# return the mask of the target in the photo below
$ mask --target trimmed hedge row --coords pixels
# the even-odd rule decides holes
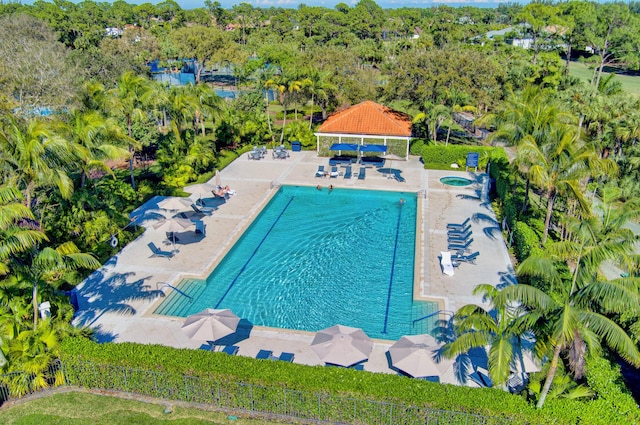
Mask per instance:
[[[67,370],[73,370],[77,381],[70,380],[70,384],[82,382],[80,373],[92,374],[80,366],[89,362],[107,369],[115,366],[167,373],[177,379],[186,379],[190,376],[212,379],[234,385],[241,383],[321,394],[418,406],[482,415],[500,420],[505,419],[514,423],[542,424],[547,423],[568,424],[577,422],[599,424],[611,423],[612,414],[618,423],[628,423],[625,414],[618,414],[614,411],[607,412],[607,420],[601,420],[598,410],[603,408],[601,403],[588,403],[571,400],[550,400],[544,410],[537,410],[521,397],[496,389],[475,389],[411,379],[394,375],[362,372],[349,369],[301,365],[282,362],[260,361],[250,358],[203,351],[132,343],[108,344],[98,344],[82,338],[66,338],[61,345],[61,359]],[[144,382],[134,380],[122,384],[120,388],[145,394]]]
[[[527,223],[520,221],[516,221],[513,231],[513,239],[515,255],[518,260],[521,261],[525,259],[532,254],[537,255],[542,255],[542,251],[539,247],[541,241],[539,236]]]
[[[461,168],[465,168],[467,153],[479,153],[479,159],[478,169],[482,170],[486,169],[488,162],[501,158],[507,159],[504,149],[484,146],[454,145],[422,145],[421,152],[425,168],[432,169],[451,169],[451,164],[456,164]],[[417,146],[414,150],[418,150]]]

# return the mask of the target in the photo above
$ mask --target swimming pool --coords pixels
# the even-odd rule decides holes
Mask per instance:
[[[473,183],[473,181],[469,179],[463,177],[451,176],[447,176],[449,177],[444,177],[440,178],[440,182],[444,184],[444,185],[455,186],[460,187],[467,186]]]
[[[438,309],[437,303],[413,302],[413,288],[416,227],[417,198],[415,193],[375,191],[337,188],[333,190],[283,185],[206,280],[188,279],[181,282],[175,291],[171,291],[153,313],[184,317],[208,308],[228,308],[254,325],[309,331],[313,332],[337,324],[362,328],[372,338],[397,339],[404,335],[427,332],[437,318],[420,320]]]

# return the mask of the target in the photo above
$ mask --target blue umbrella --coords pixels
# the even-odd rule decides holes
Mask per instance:
[[[341,150],[350,151],[357,151],[358,149],[358,145],[356,144],[337,143],[332,145],[330,148],[331,151],[343,151]]]
[[[359,146],[359,151],[362,152],[386,152],[387,150],[387,146],[383,145],[363,145]]]

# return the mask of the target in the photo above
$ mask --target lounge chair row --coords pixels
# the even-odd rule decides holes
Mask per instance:
[[[351,179],[353,175],[352,166],[346,166],[344,173],[340,173],[337,166],[332,166],[329,172],[325,171],[325,165],[319,165],[315,175],[315,177],[324,177],[328,176],[331,178],[337,178],[342,174],[345,179]],[[361,167],[357,175],[360,180],[365,179],[366,175],[366,167]]]
[[[451,223],[447,224],[447,239],[448,245],[447,249],[456,251],[458,254],[463,255],[473,241],[470,223],[470,218],[468,218],[462,223]]]
[[[289,362],[293,362],[295,355],[292,353],[287,352],[283,352],[278,356],[274,356],[272,350],[267,350],[261,349],[256,356],[256,359],[271,360],[277,360]]]

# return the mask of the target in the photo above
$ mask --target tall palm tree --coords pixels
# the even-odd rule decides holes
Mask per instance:
[[[518,362],[522,362],[523,348],[521,343],[522,337],[526,330],[522,309],[515,304],[505,302],[504,298],[497,297],[500,291],[492,285],[482,284],[474,288],[473,295],[483,295],[483,301],[492,304],[492,309],[488,311],[481,307],[474,304],[465,305],[456,312],[453,318],[456,339],[444,345],[442,355],[447,358],[454,358],[474,348],[489,348],[488,362],[490,378],[495,385],[504,387],[511,371],[516,369]]]
[[[633,365],[640,366],[640,353],[634,342],[621,327],[605,314],[620,313],[626,310],[637,310],[640,303],[637,287],[629,284],[628,279],[619,279],[611,281],[594,281],[582,286],[563,282],[553,260],[532,256],[524,260],[518,268],[520,274],[544,278],[550,284],[546,290],[523,284],[514,285],[503,289],[500,295],[508,301],[520,303],[529,310],[528,319],[536,324],[535,329],[538,346],[546,345],[546,352],[550,359],[550,367],[536,407],[542,408],[552,384],[562,352],[568,352],[572,369],[578,377],[581,372],[580,368],[587,350],[596,350],[602,341]]]
[[[147,115],[146,107],[150,102],[153,97],[153,91],[150,82],[144,77],[130,71],[124,73],[120,78],[114,88],[108,91],[106,100],[108,110],[124,119],[126,126],[129,140],[134,141],[132,128],[135,121],[144,119]],[[131,185],[135,190],[135,182],[133,168],[135,149],[135,144],[129,143],[129,150],[130,155],[129,162]]]
[[[109,159],[122,159],[128,156],[128,151],[107,141],[127,139],[120,133],[119,128],[113,120],[106,119],[99,113],[95,111],[87,112],[74,111],[71,115],[71,121],[67,127],[68,136],[72,143],[72,149],[80,161],[82,170],[81,181],[81,187],[84,187],[86,178],[89,177],[90,170],[100,170],[109,174],[113,174],[111,168],[105,164],[104,160]]]
[[[68,141],[56,133],[55,123],[38,119],[30,120],[24,125],[13,117],[9,117],[4,128],[0,132],[0,148],[3,153],[5,181],[14,182],[23,193],[27,207],[31,207],[35,191],[41,187],[57,187],[64,199],[68,199],[73,192],[73,182],[66,173],[75,162],[73,153]]]
[[[281,76],[280,86],[278,88],[280,92],[281,102],[283,106],[283,125],[280,139],[280,143],[283,143],[284,139],[285,129],[286,125],[287,111],[289,104],[295,99],[295,95],[303,89],[303,81],[293,77]]]
[[[593,146],[578,139],[573,128],[561,123],[557,123],[548,134],[547,142],[542,145],[535,144],[532,139],[525,139],[517,148],[532,161],[528,175],[534,185],[543,190],[547,198],[547,205],[543,236],[541,242],[545,243],[547,238],[554,206],[558,195],[563,195],[574,198],[585,213],[590,212],[590,205],[584,196],[583,179],[593,175],[614,175],[617,171],[617,166],[613,161],[599,158]]]
[[[30,223],[34,218],[30,209],[20,202],[22,198],[20,192],[16,187],[4,185],[0,187],[0,275],[7,275],[10,271],[11,265],[8,259],[22,254],[32,249],[38,244],[47,240],[46,235],[40,230],[33,227]]]
[[[219,120],[222,115],[223,110],[225,106],[224,100],[216,94],[214,90],[206,84],[199,84],[195,85],[189,85],[186,90],[196,99],[194,115],[195,120],[194,125],[196,129],[199,124],[201,128],[201,135],[205,137],[205,123],[206,119],[210,119],[213,121]]]
[[[183,87],[172,87],[169,93],[169,115],[173,123],[181,132],[188,123],[190,127],[195,121],[198,100],[194,93],[189,91]]]
[[[312,70],[309,74],[308,80],[304,90],[310,95],[311,101],[311,111],[309,121],[309,129],[312,128],[316,99],[326,102],[329,96],[329,91],[335,90],[335,86],[329,82],[330,72],[320,72],[316,70]]]
[[[38,291],[40,287],[44,287],[51,284],[56,284],[61,278],[65,274],[81,268],[90,269],[95,269],[100,266],[100,262],[91,254],[84,253],[80,252],[73,242],[66,242],[55,248],[51,247],[38,248],[34,248],[25,259],[16,258],[17,263],[16,270],[32,282],[33,324],[35,330],[38,320]]]
[[[424,107],[425,111],[417,114],[413,121],[416,124],[421,123],[426,124],[429,137],[435,142],[437,141],[437,133],[443,122],[451,117],[450,109],[445,105],[440,104],[434,106],[431,102],[427,102]]]
[[[539,348],[551,359],[549,371],[537,407],[542,407],[552,384],[562,352],[569,352],[569,365],[576,377],[581,377],[586,351],[599,348],[601,339],[626,360],[635,365],[640,364],[640,353],[632,340],[620,326],[609,317],[611,313],[633,312],[640,314],[640,295],[637,278],[602,279],[600,269],[605,261],[621,262],[631,266],[635,264],[635,245],[638,240],[626,226],[629,220],[637,218],[638,210],[617,201],[620,191],[616,188],[609,186],[602,189],[598,214],[584,218],[566,217],[569,239],[546,245],[544,257],[531,256],[522,262],[518,269],[519,274],[544,278],[545,286],[540,288],[522,284],[503,289],[499,296],[511,301],[520,303],[529,310],[528,315],[532,323],[537,323],[535,329]],[[558,271],[557,263],[566,264],[571,272],[570,279]]]

